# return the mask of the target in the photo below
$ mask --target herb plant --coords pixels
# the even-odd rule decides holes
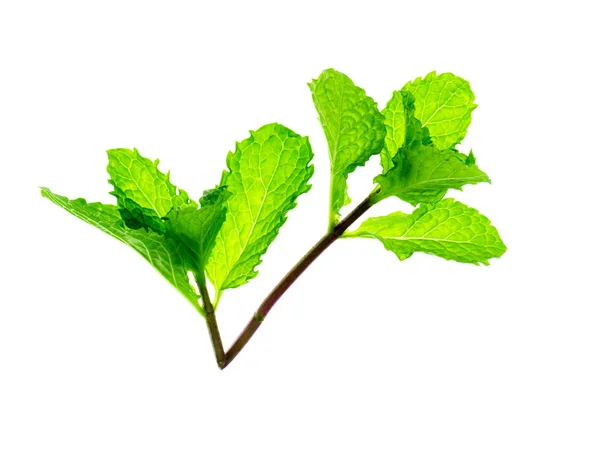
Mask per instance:
[[[383,110],[344,74],[329,68],[309,84],[313,100],[326,136],[331,164],[331,175],[328,231],[282,279],[265,299],[230,349],[225,353],[220,337],[215,312],[223,292],[244,285],[257,275],[256,268],[301,194],[309,192],[313,153],[308,139],[277,123],[266,125],[253,132],[227,155],[225,171],[218,186],[204,192],[198,203],[172,184],[169,175],[158,170],[158,163],[142,157],[136,149],[114,149],[108,151],[108,171],[117,205],[87,203],[83,198],[71,200],[42,187],[42,195],[81,219],[99,228],[136,250],[183,295],[206,320],[218,366],[225,368],[246,345],[279,298],[320,254],[340,237],[377,239],[402,261],[418,251],[458,262],[487,265],[489,259],[501,256],[507,249],[490,221],[476,210],[445,196],[449,189],[461,189],[464,185],[491,181],[477,165],[473,153],[463,154],[455,148],[464,138],[476,105],[468,82],[450,73],[438,75],[434,72],[408,83],[400,91],[395,91]],[[347,192],[348,175],[379,153],[382,171],[374,180],[377,187],[349,214],[341,220],[340,209],[350,202]],[[411,212],[395,212],[386,216],[368,218],[354,232],[347,229],[373,205],[393,195],[415,207]],[[210,300],[206,280],[213,284],[216,298]],[[192,274],[197,289],[191,286]]]

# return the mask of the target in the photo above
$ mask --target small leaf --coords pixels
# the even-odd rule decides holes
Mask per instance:
[[[415,99],[415,116],[421,123],[423,127],[428,129],[433,142],[438,149],[453,149],[465,136],[471,120],[471,113],[477,106],[474,102],[475,97],[467,81],[450,73],[445,73],[438,75],[433,71],[423,78],[419,78],[406,84],[401,90],[411,92]]]
[[[111,178],[109,182],[114,188],[112,194],[116,197],[120,213],[126,225],[133,229],[151,229],[161,234],[165,233],[165,225],[163,219],[172,209],[190,203],[187,193],[181,190],[178,192],[176,187],[169,181],[169,174],[164,174],[158,170],[159,159],[153,163],[150,159],[142,157],[136,149],[132,151],[128,149],[114,149],[108,151],[109,162],[107,170]]]
[[[379,194],[374,198],[375,202],[391,196],[396,196],[414,205],[421,203],[434,203],[442,199],[449,188],[461,190],[464,185],[490,181],[487,175],[475,165],[475,158],[472,152],[467,156],[453,149],[437,149],[434,144],[427,128],[422,127],[420,121],[414,117],[415,111],[413,94],[407,91],[396,91],[384,111],[388,133],[386,137],[386,147],[381,155],[383,173],[373,180],[381,186]]]
[[[385,174],[394,166],[394,159],[397,153],[402,149],[408,149],[421,144],[430,144],[431,140],[428,130],[422,127],[421,122],[414,117],[415,112],[414,99],[413,95],[407,91],[394,91],[392,98],[387,104],[383,111],[385,119],[386,130],[385,145],[380,155],[381,164],[383,169],[382,173]]]
[[[379,111],[373,99],[367,96],[364,90],[358,87],[345,75],[332,69],[328,69],[321,73],[318,79],[309,83],[314,103],[327,139],[331,164],[331,185],[330,228],[339,221],[341,207],[351,202],[347,194],[347,176],[359,166],[363,166],[371,156],[379,153],[382,149],[386,132],[383,115]]]
[[[166,236],[171,237],[183,243],[186,267],[197,275],[199,282],[204,282],[205,278],[204,271],[209,256],[215,244],[216,237],[225,219],[226,214],[225,201],[230,195],[224,188],[218,188],[206,192],[201,201],[202,206],[199,210],[197,206],[190,204],[172,211],[167,215],[166,228]]]
[[[490,258],[499,257],[505,252],[506,248],[496,229],[485,216],[481,215],[478,211],[452,199],[446,199],[434,204],[422,205],[411,214],[397,212],[386,216],[369,218],[356,231],[348,233],[344,236],[375,238],[382,242],[386,249],[393,251],[402,261],[417,251],[460,262],[487,265]]]
[[[53,193],[47,188],[41,188],[41,193],[43,197],[47,198],[73,215],[96,227],[131,247],[141,255],[183,295],[199,312],[204,313],[198,302],[198,296],[190,284],[184,262],[184,249],[181,243],[164,237],[152,231],[127,229],[124,225],[116,206],[97,203],[87,203],[83,198],[72,200]]]
[[[407,109],[406,100],[401,91],[394,91],[392,97],[382,112],[384,116],[384,123],[386,127],[385,145],[380,154],[381,162],[384,173],[393,167],[393,158],[399,149],[403,146],[406,134],[407,118]]]
[[[288,212],[295,207],[298,196],[308,191],[311,186],[307,184],[314,171],[313,165],[308,166],[313,156],[308,138],[299,135],[279,124],[268,124],[251,133],[249,138],[236,145],[235,152],[227,154],[228,171],[224,172],[221,184],[232,194],[227,203],[227,211],[225,221],[217,237],[215,246],[207,265],[207,273],[217,292],[230,288],[241,286],[257,275],[255,268],[261,261],[261,257],[278,234],[280,228],[286,221]]]
[[[421,203],[434,203],[442,199],[449,189],[456,189],[461,190],[463,185],[490,181],[487,175],[475,165],[475,159],[472,153],[468,156],[453,150],[438,150],[432,145],[417,144],[407,149],[402,149],[394,158],[395,166],[385,174],[377,176],[374,181],[381,185],[381,190],[374,200],[376,202],[391,196],[395,196],[414,205]]]

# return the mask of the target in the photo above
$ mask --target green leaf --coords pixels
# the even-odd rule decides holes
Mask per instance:
[[[381,190],[374,200],[376,202],[391,196],[395,196],[414,205],[421,203],[434,203],[442,199],[449,189],[456,189],[461,190],[463,185],[490,181],[488,177],[475,163],[475,159],[472,153],[468,156],[453,150],[438,150],[432,145],[425,145],[421,143],[415,143],[394,156],[394,167],[386,173],[376,177],[374,181],[380,184]]]
[[[382,112],[384,116],[384,123],[386,128],[385,145],[380,154],[381,164],[383,168],[383,174],[393,167],[393,158],[398,151],[403,145],[406,137],[407,115],[407,101],[406,96],[400,91],[394,91],[392,97]],[[413,112],[414,110],[414,101],[413,103]]]
[[[387,126],[386,147],[381,155],[383,173],[373,180],[381,186],[381,191],[374,199],[375,203],[390,196],[396,196],[414,205],[421,203],[434,203],[443,198],[448,189],[461,189],[464,185],[490,181],[486,174],[477,167],[472,153],[468,156],[453,149],[439,149],[434,146],[428,129],[421,126],[421,122],[415,117],[415,102],[412,93],[405,91],[396,91],[384,111]]]
[[[172,211],[167,215],[166,230],[166,235],[182,242],[185,250],[185,266],[195,274],[199,282],[205,283],[205,267],[216,240],[217,235],[226,217],[225,200],[231,195],[222,187],[206,192],[201,201],[202,206],[199,210],[197,206],[190,204]]]
[[[107,152],[109,160],[107,170],[111,178],[109,182],[114,188],[112,194],[116,197],[120,213],[126,225],[133,229],[151,229],[161,234],[165,232],[166,227],[163,218],[174,208],[190,203],[187,193],[181,190],[178,192],[176,187],[169,181],[169,173],[164,174],[158,170],[159,159],[153,162],[149,159],[142,157],[136,149],[132,151],[128,149],[112,149]]]
[[[392,97],[382,112],[385,118],[386,134],[385,141],[385,145],[380,155],[381,164],[383,169],[382,173],[385,174],[394,166],[394,158],[401,149],[408,149],[420,144],[428,144],[432,142],[427,129],[423,128],[419,120],[414,117],[415,112],[414,99],[413,95],[407,91],[394,91]]]
[[[312,93],[312,97],[327,139],[331,164],[331,185],[330,228],[338,222],[340,216],[339,212],[342,207],[350,202],[347,192],[347,176],[359,166],[363,166],[372,155],[379,153],[382,149],[386,132],[383,115],[379,111],[373,99],[367,96],[364,90],[358,87],[345,75],[332,69],[328,69],[321,73],[318,79],[308,84]]]
[[[261,261],[261,257],[278,234],[280,227],[285,223],[287,212],[295,207],[297,197],[311,188],[307,183],[315,169],[308,163],[314,158],[308,139],[279,124],[270,124],[250,133],[250,138],[236,144],[235,153],[228,153],[227,160],[228,171],[224,172],[221,184],[232,194],[227,203],[226,219],[217,237],[216,244],[207,264],[207,273],[217,292],[230,288],[241,286],[257,275],[255,268]]]
[[[471,120],[471,113],[477,106],[474,102],[475,97],[467,81],[450,73],[445,73],[438,75],[433,71],[423,78],[418,78],[412,82],[407,83],[401,90],[411,92],[415,99],[415,117],[421,122],[422,126],[428,129],[433,142],[438,149],[451,149],[464,138]]]
[[[417,251],[460,262],[487,265],[490,258],[499,257],[507,250],[496,229],[491,225],[490,220],[474,209],[452,199],[446,199],[434,204],[422,205],[411,214],[397,212],[386,216],[369,218],[355,231],[344,235],[350,237],[360,237],[375,238],[382,242],[385,248],[395,253],[402,261]]]
[[[198,296],[190,284],[186,269],[184,265],[184,249],[181,243],[151,231],[143,230],[133,230],[125,227],[116,206],[97,203],[88,203],[82,198],[71,200],[66,197],[52,193],[48,188],[41,188],[41,193],[43,197],[47,198],[73,215],[98,228],[131,247],[141,255],[182,294],[202,315],[204,313],[198,302]]]

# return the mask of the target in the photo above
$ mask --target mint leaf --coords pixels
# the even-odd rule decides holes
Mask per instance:
[[[374,200],[375,202],[390,196],[395,196],[414,205],[421,203],[434,203],[443,198],[449,188],[461,190],[464,185],[490,181],[488,177],[475,163],[475,159],[472,153],[468,156],[453,150],[439,150],[432,145],[425,145],[421,143],[416,143],[398,153],[394,158],[395,166],[385,174],[377,176],[374,181],[380,184],[381,190]]]
[[[203,314],[203,311],[198,302],[198,296],[190,284],[184,262],[184,249],[181,243],[164,237],[152,231],[127,229],[124,225],[117,206],[98,203],[88,203],[82,198],[71,200],[66,197],[52,193],[48,188],[41,188],[41,193],[43,197],[47,198],[73,215],[98,228],[131,247],[141,255],[180,292],[188,299],[197,310]]]
[[[132,150],[122,148],[107,151],[109,162],[107,170],[111,178],[109,182],[114,188],[112,194],[116,197],[120,213],[126,225],[133,229],[151,229],[161,234],[165,233],[165,225],[163,219],[175,206],[182,206],[190,202],[186,192],[181,190],[178,192],[176,187],[169,181],[169,173],[164,174],[158,170],[159,159],[153,162],[149,159],[142,157],[136,149]]]
[[[207,273],[217,292],[230,288],[241,286],[257,275],[255,268],[261,261],[261,257],[278,234],[279,229],[285,222],[288,211],[294,208],[299,195],[308,191],[311,187],[307,183],[315,169],[308,163],[314,158],[308,138],[300,136],[284,126],[274,123],[262,127],[254,132],[250,132],[250,138],[236,144],[235,152],[227,154],[228,171],[224,172],[221,184],[232,194],[227,203],[226,219],[217,237],[216,244],[207,264]]]
[[[355,231],[344,236],[375,238],[382,242],[385,248],[394,252],[402,261],[417,251],[460,262],[487,265],[490,258],[499,257],[505,252],[506,248],[497,231],[487,218],[474,209],[452,199],[446,199],[434,204],[422,205],[411,214],[397,212],[386,216],[369,218]]]
[[[225,201],[230,194],[222,187],[211,191],[207,191],[201,200],[202,207],[198,209],[197,205],[191,204],[173,210],[167,215],[166,228],[166,235],[174,238],[183,244],[184,250],[186,267],[195,274],[199,282],[205,282],[205,267],[209,256],[214,246],[217,235],[225,219],[226,214]]]
[[[450,73],[445,73],[438,75],[433,71],[423,78],[418,78],[406,84],[401,90],[409,92],[415,97],[415,117],[421,122],[422,126],[428,129],[433,142],[437,148],[444,149],[452,148],[464,138],[471,120],[471,113],[477,106],[474,102],[475,97],[467,81]]]
[[[472,153],[468,156],[453,149],[439,149],[434,146],[429,132],[414,115],[416,111],[413,94],[407,91],[396,91],[384,111],[387,130],[385,149],[381,152],[381,162],[384,172],[373,180],[381,186],[381,192],[374,198],[375,203],[390,196],[396,196],[414,205],[421,203],[434,203],[443,198],[448,189],[461,189],[464,185],[490,181],[486,174],[477,167]]]
[[[419,120],[414,117],[415,112],[414,99],[413,95],[407,91],[394,91],[392,97],[382,112],[385,118],[384,122],[386,127],[385,145],[380,155],[381,164],[383,169],[382,173],[384,174],[390,170],[394,165],[394,157],[402,148],[407,149],[415,145],[432,143],[428,130],[422,126]]]
[[[331,183],[330,228],[338,222],[340,216],[339,212],[342,207],[350,202],[347,192],[347,176],[359,166],[363,166],[371,156],[381,151],[386,133],[383,116],[379,111],[373,99],[367,96],[364,90],[358,87],[345,74],[329,69],[322,72],[319,78],[308,84],[312,93],[313,102],[316,108],[327,139],[331,164]]]
[[[392,97],[382,112],[384,116],[384,123],[386,128],[385,145],[380,154],[380,158],[384,173],[393,167],[393,158],[404,143],[406,135],[407,119],[407,113],[406,96],[400,91],[394,91]],[[413,103],[413,111],[414,109],[414,101]]]

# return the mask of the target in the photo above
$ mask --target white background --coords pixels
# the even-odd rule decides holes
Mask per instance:
[[[0,449],[462,449],[600,449],[600,314],[598,280],[598,107],[600,100],[597,64],[600,35],[592,2],[378,2],[362,2],[146,2],[1,2],[0,15],[1,282],[0,287]],[[479,103],[463,150],[473,148],[481,168],[491,176],[494,185],[470,186],[451,195],[489,215],[508,246],[507,254],[487,267],[475,267],[419,254],[402,263],[376,242],[355,240],[335,243],[291,288],[241,355],[223,373],[217,369],[203,321],[190,305],[134,251],[41,198],[37,186],[48,186],[61,195],[109,202],[105,149],[136,146],[146,157],[161,158],[161,169],[172,171],[172,180],[196,197],[219,181],[227,151],[257,127],[275,120],[310,138],[316,155],[312,190],[302,198],[259,268],[261,275],[247,286],[225,293],[217,315],[228,346],[274,284],[325,231],[327,216],[328,160],[326,144],[306,83],[330,66],[346,73],[383,107],[394,89],[433,70],[450,71],[469,80]],[[379,163],[375,159],[350,177],[352,199],[359,201],[368,193]],[[390,200],[371,214],[410,207]]]

